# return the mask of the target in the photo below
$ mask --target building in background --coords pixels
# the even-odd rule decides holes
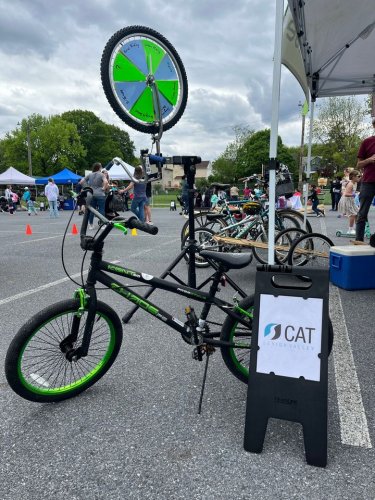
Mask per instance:
[[[163,189],[174,188],[180,188],[181,184],[182,177],[184,174],[184,170],[182,165],[167,164],[163,167],[161,184]],[[201,179],[208,179],[209,176],[212,175],[212,161],[203,161],[196,165],[196,180]]]

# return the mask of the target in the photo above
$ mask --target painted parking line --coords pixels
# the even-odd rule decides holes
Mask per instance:
[[[366,415],[363,404],[361,392],[351,347],[350,340],[345,320],[343,322],[344,314],[338,288],[330,284],[330,315],[334,331],[334,343],[333,356],[335,372],[338,405],[340,420],[341,438],[342,444],[367,448],[372,448]]]
[[[369,433],[367,419],[363,404],[361,392],[353,356],[348,332],[341,300],[339,290],[336,286],[330,284],[329,295],[330,299],[329,304],[329,312],[334,332],[334,344],[332,352],[334,364],[337,396],[340,421],[341,442],[346,445],[368,448],[372,448],[372,445]],[[324,218],[320,218],[321,233],[327,236],[327,228]]]

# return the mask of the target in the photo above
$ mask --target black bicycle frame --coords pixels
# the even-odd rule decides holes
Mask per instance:
[[[156,305],[139,295],[127,286],[111,277],[107,273],[118,275],[153,287],[156,289],[162,289],[191,299],[196,301],[205,303],[209,308],[214,305],[220,309],[240,323],[248,326],[244,320],[236,311],[236,305],[217,298],[210,293],[202,291],[155,277],[145,273],[141,273],[136,271],[101,260],[101,254],[94,252],[92,255],[85,291],[89,297],[87,307],[88,315],[81,347],[78,351],[81,357],[87,354],[91,338],[91,332],[96,312],[96,293],[95,284],[99,282],[155,317],[177,331],[182,334],[187,334],[188,330],[184,323]],[[236,345],[231,343],[215,340],[211,338],[204,337],[204,342],[212,345],[221,346]],[[216,272],[221,274],[220,269]]]

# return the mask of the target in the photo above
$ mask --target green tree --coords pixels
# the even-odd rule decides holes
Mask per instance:
[[[82,110],[73,110],[62,114],[61,118],[76,125],[80,139],[86,150],[86,156],[82,158],[78,168],[82,172],[86,169],[90,169],[93,163],[99,161],[104,165],[108,163],[113,157],[118,156],[125,160],[128,164],[135,164],[136,160],[134,156],[135,144],[131,141],[128,133],[113,125],[107,124],[98,117],[93,112]]]
[[[252,134],[245,142],[239,151],[239,156],[241,159],[241,176],[244,177],[261,173],[262,169],[262,165],[267,166],[269,162],[270,129],[266,129]],[[297,164],[293,153],[283,144],[280,136],[278,137],[277,152],[277,157],[278,161],[288,166],[288,167],[292,173],[296,173]]]
[[[5,138],[0,143],[1,156],[0,156],[3,167],[13,166],[22,172],[28,173],[27,136],[29,131],[29,136],[31,151],[33,175],[42,176],[51,174],[64,167],[75,168],[76,163],[86,154],[85,150],[80,141],[76,126],[68,123],[57,116],[46,118],[39,115],[35,114],[21,121],[20,127],[6,134]]]
[[[243,177],[243,171],[244,159],[242,156],[242,149],[244,144],[254,133],[254,131],[246,127],[235,126],[234,129],[235,135],[235,139],[233,142],[229,143],[224,152],[213,162],[212,169],[213,173],[212,178],[212,182],[236,183],[240,177]]]
[[[359,101],[353,96],[348,97],[333,97],[326,100],[320,105],[318,115],[313,125],[313,138],[317,145],[323,145],[324,157],[327,163],[331,164],[336,170],[340,170],[348,166],[355,166],[357,162],[357,154],[360,143],[367,131],[365,126],[363,120],[368,111],[366,104]]]

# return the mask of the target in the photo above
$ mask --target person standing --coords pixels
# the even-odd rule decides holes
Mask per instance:
[[[86,184],[93,189],[93,194],[91,204],[92,208],[97,209],[105,217],[105,207],[106,193],[108,189],[108,181],[101,171],[102,169],[102,164],[99,162],[95,162],[92,167],[92,172],[78,182],[83,185]],[[93,231],[94,227],[93,222],[94,218],[94,214],[90,211],[88,222],[88,229]]]
[[[55,218],[59,217],[58,216],[58,210],[57,203],[59,195],[59,191],[57,186],[55,183],[53,178],[49,178],[48,181],[47,185],[45,187],[44,193],[48,201],[49,206],[50,218],[54,217]]]
[[[332,211],[336,211],[338,210],[338,206],[341,196],[342,187],[341,186],[341,181],[340,177],[336,177],[332,182],[332,187],[331,185],[332,192],[331,196],[332,200]]]
[[[349,180],[345,188],[345,190],[338,204],[338,208],[341,213],[349,218],[349,227],[347,233],[349,235],[354,235],[357,233],[354,229],[355,220],[358,212],[358,208],[355,204],[355,196],[357,184],[360,178],[360,173],[354,169],[349,175]]]
[[[147,200],[146,193],[146,183],[138,183],[130,182],[128,186],[123,190],[119,193],[125,193],[131,189],[133,189],[134,196],[132,200],[131,207],[131,211],[138,217],[141,222],[145,222],[145,211],[144,207]],[[143,175],[143,170],[141,166],[136,166],[134,172],[134,178],[141,179]]]
[[[5,197],[8,203],[8,207],[12,200],[12,186],[10,185],[9,184],[5,190]]]
[[[365,226],[368,219],[368,213],[373,199],[375,195],[375,137],[374,135],[363,140],[360,146],[357,157],[358,157],[357,168],[358,170],[362,171],[362,177],[359,197],[360,199],[360,206],[357,217],[356,230],[356,240],[363,242],[364,240]],[[375,130],[375,116],[372,119],[372,124]]]
[[[5,196],[7,203],[8,207],[8,211],[10,215],[13,215],[14,214],[15,206],[14,208],[13,197],[12,186],[10,185],[6,188],[5,192]]]
[[[17,208],[17,204],[19,200],[19,197],[17,193],[16,192],[12,192],[12,196],[11,201],[13,207],[12,214],[13,215],[15,211],[16,213]]]
[[[24,193],[22,197],[22,200],[26,202],[28,213],[29,216],[31,216],[31,213],[34,213],[34,215],[37,215],[34,204],[35,198],[34,196],[32,197],[28,187],[25,187],[24,189]]]

